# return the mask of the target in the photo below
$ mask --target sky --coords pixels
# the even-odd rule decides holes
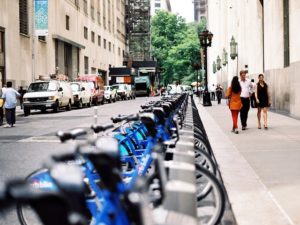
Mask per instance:
[[[194,20],[193,2],[193,0],[170,0],[172,11],[173,13],[178,14],[183,17],[188,21],[186,22],[193,22]]]

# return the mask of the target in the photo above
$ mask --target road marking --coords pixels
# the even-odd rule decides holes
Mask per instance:
[[[33,143],[31,142],[42,143],[60,143],[59,139],[55,136],[34,136],[36,137],[25,138],[27,139],[22,139],[16,142],[24,142],[29,143],[27,142]]]

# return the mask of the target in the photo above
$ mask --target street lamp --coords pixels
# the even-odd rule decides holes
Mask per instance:
[[[199,92],[198,88],[199,84],[199,77],[198,72],[201,67],[200,62],[199,62],[195,60],[191,60],[191,63],[193,68],[196,72],[197,73],[196,82],[196,89],[197,87],[196,91],[196,95],[199,96]]]
[[[230,43],[230,56],[232,60],[236,60],[234,59],[237,58],[237,67],[236,72],[237,70],[237,77],[238,75],[238,56],[237,45],[238,45],[233,36],[232,37]]]
[[[216,61],[217,63],[217,70],[219,71],[221,68],[221,60],[218,54]]]
[[[204,32],[199,33],[199,40],[202,47],[204,51],[204,61],[205,79],[205,90],[203,96],[203,106],[211,106],[210,94],[208,90],[208,83],[207,66],[207,47],[210,47],[212,42],[213,34],[207,30],[202,31]]]
[[[226,66],[228,62],[228,54],[225,49],[224,47],[222,57],[222,62],[223,66]]]
[[[230,56],[233,61],[238,55],[237,50],[237,43],[234,38],[233,35],[230,42]]]
[[[216,73],[217,72],[216,65],[215,61],[213,61],[213,73]]]

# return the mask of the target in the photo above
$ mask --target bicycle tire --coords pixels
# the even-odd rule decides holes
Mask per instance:
[[[210,181],[212,185],[212,189],[215,199],[215,204],[216,206],[214,212],[211,216],[209,220],[204,223],[203,222],[200,224],[207,225],[215,225],[219,224],[224,214],[225,208],[225,192],[223,188],[223,187],[219,181],[211,172],[204,168],[199,165],[196,164],[196,170],[204,175]]]
[[[198,161],[200,165],[204,166],[207,169],[215,175],[216,175],[217,169],[217,167],[215,163],[209,154],[205,151],[196,147],[194,148],[195,152],[195,157],[197,161],[200,158],[198,157],[202,157],[202,160],[200,161]]]
[[[42,222],[38,221],[34,221],[34,223],[31,222],[33,221],[28,221],[28,218],[26,218],[25,213],[26,215],[25,210],[27,211],[27,210],[31,211],[30,210],[29,206],[25,204],[21,204],[19,202],[16,206],[16,208],[18,219],[21,225],[42,225]],[[41,168],[34,171],[27,176],[26,177],[25,179],[26,181],[33,177],[35,175],[42,172],[47,172],[48,170],[49,169]],[[35,220],[38,219],[34,217],[38,217],[35,212],[32,212],[34,218],[30,218],[32,219]],[[33,211],[32,208],[31,210]]]

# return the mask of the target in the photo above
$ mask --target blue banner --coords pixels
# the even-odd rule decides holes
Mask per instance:
[[[48,34],[48,0],[34,0],[35,8],[34,12],[35,24],[35,35],[38,36],[47,36]]]

